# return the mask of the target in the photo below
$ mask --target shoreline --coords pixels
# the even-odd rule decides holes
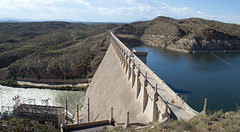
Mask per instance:
[[[240,53],[240,50],[211,50],[213,51],[205,50],[198,50],[200,51],[196,50],[191,52],[194,53],[212,53],[210,52],[215,53]]]
[[[186,53],[194,53],[192,54],[197,53],[212,53],[210,52],[215,53],[240,53],[240,50],[195,50],[191,51],[184,49],[175,48],[169,47],[165,47],[160,45],[148,44],[143,43],[141,44],[136,45],[137,46],[147,46],[159,48],[164,48],[168,50],[179,52]],[[135,45],[133,47],[134,49]]]
[[[29,85],[39,87],[64,87],[68,86],[75,87],[87,86],[90,84],[88,83],[79,83],[75,85],[71,84],[56,84],[42,83],[33,82],[27,81],[22,81],[16,80],[17,83],[21,85]]]
[[[80,83],[90,83],[91,81],[91,79],[90,78],[84,79],[65,79],[67,80],[63,79],[47,79],[41,78],[43,79],[29,78],[25,77],[25,78],[20,77],[16,77],[16,79],[14,80],[18,81],[29,82],[43,84],[47,84],[56,85],[60,84],[58,85],[63,84],[61,85],[66,84],[72,84],[76,85]]]
[[[69,84],[51,84],[43,83],[39,83],[24,81],[13,80],[11,81],[6,81],[0,80],[0,85],[5,86],[7,86],[15,88],[30,88],[47,89],[54,90],[71,91],[86,91],[88,87],[89,83],[80,84],[80,83],[75,85]]]

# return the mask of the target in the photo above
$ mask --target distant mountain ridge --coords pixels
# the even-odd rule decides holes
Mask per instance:
[[[96,21],[98,22],[84,21],[80,21],[69,19],[41,19],[37,20],[27,19],[9,18],[0,18],[0,23],[22,23],[37,22],[63,22],[76,23],[91,24],[110,24],[114,23],[117,24],[121,24],[132,23],[130,22],[104,22],[98,21],[100,22]]]
[[[155,46],[164,47],[168,49],[186,52],[223,51],[240,51],[240,25],[234,24],[223,23],[221,22],[196,18],[183,19],[179,20],[167,17],[161,16],[149,21],[144,21],[134,22],[130,24],[126,24],[116,29],[115,31],[118,37],[124,42],[129,44],[140,43]]]
[[[35,20],[29,19],[25,19],[11,18],[0,18],[0,23],[19,23],[34,22],[43,22],[52,21],[56,21],[61,22],[59,21],[66,22],[77,22],[79,21],[75,21],[70,19],[52,19],[54,20],[47,19],[43,19]]]

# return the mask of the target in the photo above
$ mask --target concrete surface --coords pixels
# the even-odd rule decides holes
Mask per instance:
[[[117,123],[127,122],[127,112],[130,112],[129,118],[130,122],[139,122],[164,121],[168,118],[181,119],[189,119],[195,116],[200,113],[195,111],[189,106],[162,80],[150,69],[119,40],[111,33],[110,34],[112,41],[105,56],[96,72],[88,89],[86,93],[85,99],[84,106],[81,112],[83,122],[87,122],[88,116],[87,112],[88,108],[88,103],[87,99],[90,98],[90,121],[95,121],[109,119],[110,117],[110,108],[113,107],[113,117]],[[156,84],[157,86],[157,92],[156,89]]]

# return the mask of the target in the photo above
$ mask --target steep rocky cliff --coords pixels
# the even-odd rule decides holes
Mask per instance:
[[[126,24],[121,27],[117,28],[115,31],[118,37],[124,42],[129,44],[140,43],[155,46],[159,46],[164,47],[168,49],[181,51],[186,52],[191,52],[214,51],[240,51],[240,25],[223,23],[222,22],[206,20],[198,18],[194,18],[179,20],[171,18],[161,16],[154,19],[155,20],[140,22],[135,22],[130,24]]]

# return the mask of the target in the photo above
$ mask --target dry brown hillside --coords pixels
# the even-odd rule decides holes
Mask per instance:
[[[78,23],[56,22],[38,22],[34,23],[0,23],[0,79],[13,79],[17,77],[25,78],[46,79],[72,79],[91,78],[95,72],[102,59],[109,44],[109,39],[106,33],[109,30],[119,26],[115,24],[86,24]]]
[[[169,49],[187,52],[204,51],[224,51],[222,50],[231,51],[235,51],[240,50],[240,25],[224,23],[216,21],[212,21],[198,18],[192,18],[179,20],[167,17],[160,16],[151,21],[135,22],[130,24],[126,24],[121,27],[117,28],[115,31],[118,37],[124,42],[130,44],[141,43],[154,46],[160,46]]]

